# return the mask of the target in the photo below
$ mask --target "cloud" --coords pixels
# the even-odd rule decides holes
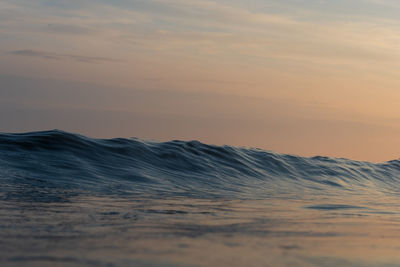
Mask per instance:
[[[386,7],[395,8],[400,8],[400,3],[396,0],[367,0],[367,3],[371,3],[384,6]]]
[[[92,53],[96,48],[98,54],[107,55],[112,58],[123,58],[127,62],[135,62],[137,58],[148,57],[153,62],[157,59],[174,58],[179,64],[179,59],[202,61],[209,60],[213,62],[250,63],[255,66],[297,71],[303,67],[337,73],[340,70],[364,72],[368,69],[371,73],[382,73],[387,76],[394,75],[400,61],[399,37],[400,21],[396,18],[380,16],[381,12],[390,10],[385,5],[395,1],[387,0],[350,0],[351,8],[360,7],[359,11],[350,14],[338,12],[334,7],[342,9],[347,6],[323,1],[283,1],[278,3],[272,0],[256,1],[251,5],[238,4],[237,1],[207,0],[202,1],[190,0],[123,0],[110,1],[100,0],[64,1],[28,0],[6,0],[11,10],[0,10],[0,20],[7,20],[0,24],[0,33],[6,37],[0,47],[4,52],[14,49],[21,43],[33,43],[54,53],[23,50],[17,54],[55,60],[65,59],[80,62],[116,61],[103,58],[62,54],[71,48]],[[379,11],[377,15],[369,11],[373,8]],[[384,6],[379,9],[377,2]]]
[[[321,18],[321,10],[310,10],[304,14],[298,5],[291,5],[287,13],[280,13],[273,10],[254,10],[218,1],[172,0],[125,1],[121,0],[110,4],[105,3],[100,7],[108,17],[113,17],[114,21],[106,21],[102,26],[115,36],[115,41],[126,41],[134,45],[134,49],[140,48],[149,51],[160,51],[167,54],[173,53],[180,54],[185,51],[189,51],[190,56],[198,55],[202,57],[211,55],[217,59],[225,58],[268,62],[278,61],[286,63],[301,62],[305,64],[315,64],[329,66],[344,65],[348,67],[364,68],[365,64],[370,62],[393,63],[395,58],[400,58],[400,51],[397,45],[399,33],[399,24],[398,20],[383,19],[378,17],[347,16],[345,21],[340,15]],[[91,13],[93,22],[100,20],[104,22],[103,18],[98,17],[96,13]],[[142,21],[135,19],[140,16]]]
[[[72,25],[57,23],[49,23],[47,26],[46,30],[49,32],[67,34],[88,34],[92,33],[92,30],[90,28],[81,26]]]
[[[34,57],[51,60],[71,60],[80,62],[91,63],[111,62],[115,62],[119,60],[105,57],[83,56],[81,55],[63,54],[62,54],[32,50],[26,49],[28,50],[19,50],[9,51],[8,54],[10,54],[20,56]]]
[[[18,9],[25,12],[18,16],[12,29],[15,34],[23,35],[32,39],[37,38],[31,34],[35,32],[58,33],[78,36],[65,42],[74,47],[81,43],[85,45],[90,42],[101,43],[108,47],[117,46],[124,44],[129,57],[139,50],[150,52],[159,51],[165,54],[180,54],[188,52],[190,56],[198,55],[202,57],[211,55],[216,59],[224,57],[269,62],[273,59],[288,62],[318,63],[323,65],[334,64],[363,66],[366,61],[375,61],[388,62],[400,56],[398,47],[399,25],[398,21],[380,21],[376,18],[363,19],[359,17],[352,16],[350,21],[343,20],[343,16],[320,19],[323,11],[310,9],[311,4],[300,5],[287,3],[285,12],[275,3],[275,9],[257,9],[221,1],[169,0],[118,0],[110,2],[105,0],[93,1],[45,1],[37,0],[27,14],[25,5]],[[389,0],[363,0],[364,5],[369,2],[393,3]],[[44,57],[52,59],[61,55],[48,54]],[[80,61],[89,60],[81,57],[74,59]],[[20,0],[16,2],[27,4],[26,0]],[[40,35],[46,38],[53,38],[53,36]],[[351,3],[361,5],[359,0]],[[85,35],[91,33],[89,41]]]

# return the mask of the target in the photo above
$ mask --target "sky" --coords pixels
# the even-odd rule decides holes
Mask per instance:
[[[0,132],[19,132],[58,129],[100,138],[131,137],[164,141],[171,140],[199,140],[206,143],[254,147],[285,153],[309,156],[319,155],[380,162],[400,158],[400,34],[400,2],[396,0],[274,0],[212,0],[208,1],[178,0],[0,0]]]

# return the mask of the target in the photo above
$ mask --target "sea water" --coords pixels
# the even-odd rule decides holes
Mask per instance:
[[[195,141],[150,142],[137,139],[95,139],[60,131],[48,131],[20,134],[0,134],[0,266],[400,266],[400,161],[373,163],[323,157],[306,158],[256,149],[208,145]]]

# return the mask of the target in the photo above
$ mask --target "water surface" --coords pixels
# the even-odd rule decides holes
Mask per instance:
[[[306,158],[255,149],[208,145],[195,141],[190,142],[176,141],[162,143],[131,139],[99,140],[60,131],[49,131],[21,134],[0,134],[0,266],[398,266],[400,259],[400,221],[399,194],[400,162],[373,163],[323,157]]]

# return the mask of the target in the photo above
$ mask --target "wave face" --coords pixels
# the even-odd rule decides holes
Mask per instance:
[[[83,193],[96,195],[100,194],[119,195],[142,194],[166,196],[181,196],[201,198],[216,197],[234,197],[256,199],[280,196],[289,197],[307,194],[344,194],[377,191],[389,194],[400,193],[400,161],[396,160],[380,164],[342,159],[336,159],[318,156],[309,158],[274,153],[258,149],[208,145],[195,141],[150,142],[137,139],[94,139],[75,134],[55,130],[20,134],[0,134],[0,177],[3,185],[0,190],[1,199],[30,198],[36,201],[65,201],[70,196]]]

